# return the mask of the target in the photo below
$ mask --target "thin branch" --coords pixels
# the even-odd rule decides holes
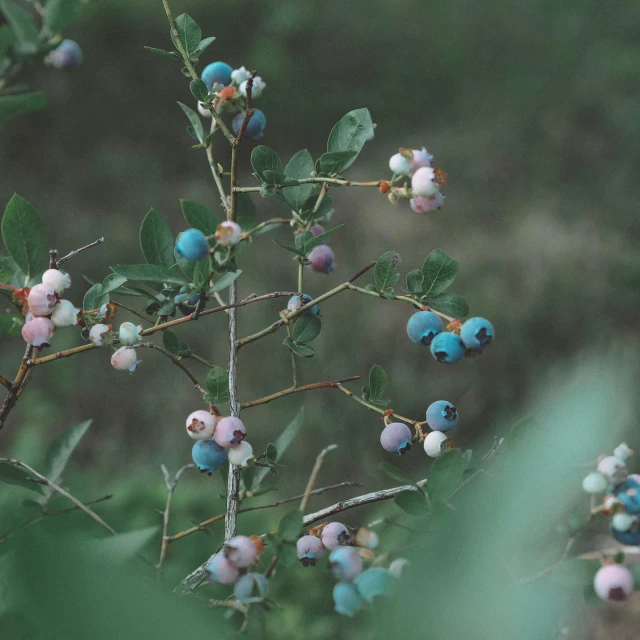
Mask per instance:
[[[351,187],[380,187],[382,180],[372,181],[353,181],[336,178],[322,177],[316,177],[312,178],[304,178],[298,180],[298,184],[330,184]],[[234,191],[243,193],[260,192],[261,187],[236,187]],[[391,191],[404,191],[400,188],[392,188]]]
[[[95,241],[85,246],[79,248],[70,252],[61,258],[57,259],[55,262],[55,267],[53,268],[58,268],[66,262],[77,255],[84,251],[103,243],[105,240],[103,236]]]
[[[314,383],[297,387],[294,386],[262,398],[242,403],[241,408],[246,409],[255,406],[265,404],[282,397],[295,393],[311,390],[325,388],[338,388],[343,383],[360,379],[360,376],[353,376],[339,380]]]
[[[221,179],[221,175],[218,173],[217,164],[214,159],[213,154],[213,137],[211,137],[205,149],[213,178],[220,196],[222,205],[225,211],[225,215],[229,215],[229,202]],[[210,135],[214,133],[217,124],[216,120],[212,118],[210,131]],[[212,106],[214,110],[216,107],[215,102]]]
[[[13,389],[13,383],[8,380],[2,376],[0,376],[0,384],[1,384],[10,391],[14,390]]]
[[[5,400],[0,411],[0,429],[3,428],[7,418],[29,381],[31,373],[31,368],[27,365],[33,355],[37,355],[41,349],[27,344],[24,355],[13,383]]]
[[[278,556],[277,555],[272,558],[272,559],[267,568],[263,574],[265,578],[270,578],[273,574],[275,570],[277,564],[279,560]]]
[[[310,495],[324,460],[324,457],[330,452],[338,448],[337,444],[333,444],[323,449],[317,457],[306,487],[300,506],[300,511],[304,512],[309,500]]]
[[[234,147],[238,147],[241,143],[250,120],[253,114],[252,101],[252,92],[255,75],[255,72],[250,72],[246,85],[246,104],[245,115],[242,124],[235,141]],[[236,187],[235,183],[232,187],[232,191]]]
[[[147,348],[155,350],[163,354],[168,358],[188,376],[198,391],[204,394],[206,391],[195,377],[182,363],[179,358],[175,356],[163,348],[151,342],[145,342],[134,345],[135,348]]]

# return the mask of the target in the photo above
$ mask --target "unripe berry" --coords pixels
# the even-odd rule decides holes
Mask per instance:
[[[118,337],[121,345],[130,346],[135,344],[141,340],[141,336],[142,326],[137,326],[130,322],[125,322],[120,325]]]
[[[611,523],[611,527],[616,530],[620,532],[626,532],[630,530],[632,526],[637,525],[638,520],[635,516],[625,513],[618,513],[613,516]]]
[[[602,474],[594,472],[587,475],[582,482],[582,487],[585,492],[589,494],[597,494],[606,492],[608,484],[607,481]]]
[[[336,584],[333,590],[333,596],[335,605],[334,610],[338,613],[351,617],[362,607],[362,599],[357,589],[353,584],[346,582],[341,582]]]
[[[393,578],[390,572],[386,569],[379,567],[371,567],[355,578],[354,583],[363,599],[370,603],[372,603],[376,597],[384,597],[390,594],[393,582]]]
[[[207,472],[210,475],[221,467],[227,461],[227,450],[222,448],[212,440],[199,440],[193,445],[192,452],[192,459],[201,473]]]
[[[189,260],[196,261],[203,259],[209,254],[209,245],[207,239],[201,231],[196,229],[189,229],[179,235],[176,245],[176,249],[180,255]]]
[[[433,402],[427,409],[426,414],[426,421],[431,429],[444,432],[452,429],[456,426],[458,419],[458,413],[456,407],[448,401],[441,400]]]
[[[198,102],[198,111],[202,117],[209,118],[209,119],[213,118],[213,116],[211,112],[204,103],[200,102]]]
[[[431,341],[430,349],[433,357],[442,363],[453,363],[462,359],[465,354],[465,348],[463,343],[459,336],[450,332],[441,332]]]
[[[33,316],[47,316],[51,314],[59,298],[52,286],[45,284],[38,284],[30,289],[27,299],[28,306]]]
[[[295,295],[290,298],[288,302],[287,309],[290,311],[296,311],[296,310],[312,301],[312,299],[309,295],[305,294]],[[316,304],[311,307],[304,312],[306,314],[310,314],[317,315],[319,312],[319,306]]]
[[[250,566],[256,562],[257,556],[257,549],[252,539],[246,536],[235,536],[228,541],[226,547],[226,555],[233,564],[240,568],[245,568]]]
[[[133,372],[142,361],[137,359],[137,355],[135,349],[128,347],[122,347],[112,354],[111,363],[116,370],[126,370]]]
[[[310,261],[309,268],[313,271],[328,274],[334,270],[334,252],[328,245],[320,244],[314,248],[308,256],[308,260]]]
[[[266,83],[262,79],[260,76],[255,76],[253,80],[252,93],[252,98],[256,99],[260,97],[266,87]],[[240,83],[239,90],[242,95],[246,97],[247,95],[246,87],[247,87],[248,80],[246,80]]]
[[[413,314],[410,318],[407,324],[407,333],[409,337],[414,343],[429,346],[437,334],[442,333],[443,327],[441,318],[436,314],[430,311],[420,311]]]
[[[427,198],[417,195],[415,195],[410,201],[410,206],[413,211],[417,213],[428,213],[437,209],[439,209],[444,205],[445,196],[438,192],[434,196]]]
[[[205,83],[209,91],[211,91],[213,84],[219,84],[226,85],[230,84],[233,69],[227,64],[221,61],[217,61],[206,66],[202,71],[201,78]]]
[[[428,152],[424,146],[421,150],[413,149],[413,161],[411,169],[414,174],[418,169],[425,167],[430,167],[433,159],[433,155]]]
[[[193,440],[206,440],[212,438],[216,425],[216,418],[207,411],[203,410],[196,410],[190,414],[186,420],[186,427],[187,433]]]
[[[405,569],[409,564],[409,561],[404,558],[399,558],[392,561],[389,566],[389,572],[395,579],[400,579]]]
[[[297,550],[297,555],[300,560],[303,567],[312,566],[316,566],[316,561],[322,557],[324,553],[324,546],[318,537],[310,535],[305,535],[298,539],[296,546]]]
[[[50,318],[54,325],[58,328],[63,328],[77,325],[79,309],[75,308],[71,302],[67,300],[62,300],[55,306]]]
[[[633,476],[629,476],[615,487],[614,493],[616,498],[624,507],[627,513],[635,515],[640,515],[640,484]]]
[[[405,455],[411,448],[411,444],[412,434],[407,425],[403,423],[396,422],[386,425],[381,434],[380,439],[381,444],[384,449],[389,452],[396,453],[400,455]]]
[[[622,482],[628,476],[628,471],[625,463],[614,456],[606,456],[599,461],[597,471],[606,479],[608,483],[616,485]]]
[[[334,550],[341,546],[349,545],[351,542],[351,536],[348,529],[344,524],[337,522],[331,522],[324,527],[321,533],[321,539],[322,543],[327,549]]]
[[[390,157],[389,163],[389,167],[393,173],[401,175],[409,175],[412,170],[412,161],[400,153],[397,153]]]
[[[56,293],[60,294],[71,286],[71,279],[69,275],[61,272],[57,269],[49,269],[42,274],[42,283],[48,285],[54,289]]]
[[[474,317],[468,319],[462,326],[460,336],[466,348],[475,351],[481,351],[491,343],[495,335],[494,329],[491,323],[486,319],[478,317]]]
[[[228,450],[228,459],[231,464],[241,467],[245,467],[254,458],[252,446],[244,439],[240,444],[229,449]]]
[[[242,238],[242,231],[240,227],[237,223],[230,221],[225,221],[218,226],[215,235],[216,241],[222,246],[235,246]]]
[[[430,457],[435,458],[439,457],[443,452],[450,448],[446,434],[439,431],[432,431],[425,437],[424,446],[425,453]]]
[[[266,126],[266,116],[260,109],[254,109],[254,112],[250,119],[244,134],[249,140],[257,140],[262,138],[264,130]],[[245,116],[245,112],[241,112],[232,120],[232,128],[235,134],[238,135],[242,126]]]
[[[22,326],[22,335],[25,341],[29,344],[36,347],[41,347],[50,346],[50,341],[55,331],[55,327],[53,323],[49,318],[43,317],[33,317]]]
[[[333,575],[339,580],[344,581],[351,581],[362,572],[363,566],[362,559],[359,552],[354,547],[346,546],[334,549],[329,556],[329,561]]]
[[[439,190],[439,186],[435,181],[435,173],[433,169],[429,167],[422,167],[416,171],[412,178],[412,188],[413,194],[426,198],[430,198],[436,196]]]
[[[230,448],[238,445],[243,441],[247,434],[244,424],[238,417],[224,417],[218,421],[215,429],[214,436],[215,441],[223,448]]]
[[[357,546],[372,550],[376,549],[379,545],[379,536],[375,532],[362,527],[357,530],[355,537],[355,543]]]
[[[235,84],[239,85],[246,81],[250,77],[250,72],[243,66],[238,69],[233,70],[231,74],[231,79]]]
[[[91,343],[98,347],[102,347],[107,345],[111,340],[111,336],[110,334],[111,330],[109,326],[104,324],[95,324],[91,329],[89,333],[89,339]]]
[[[317,224],[312,226],[309,230],[312,234],[316,237],[325,233],[324,229],[321,225]]]
[[[624,462],[634,453],[624,442],[622,444],[615,448],[612,454],[619,459]]]
[[[82,51],[79,45],[74,40],[65,39],[58,47],[50,52],[47,57],[47,62],[57,69],[62,70],[71,70],[77,68],[82,63]]]
[[[209,580],[216,583],[226,585],[235,583],[239,577],[239,569],[222,553],[217,553],[206,566],[206,570],[209,575]]]
[[[618,601],[625,600],[632,593],[634,584],[633,575],[629,569],[618,564],[608,564],[599,569],[594,578],[594,589],[599,598],[605,601],[610,600]]]
[[[268,593],[268,581],[266,577],[259,573],[246,573],[239,578],[234,587],[234,594],[237,600],[242,603],[246,603],[253,597],[258,597],[264,599]]]

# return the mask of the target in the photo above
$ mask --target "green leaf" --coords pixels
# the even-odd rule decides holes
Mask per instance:
[[[174,264],[174,254],[173,256],[174,243],[173,236],[167,223],[157,211],[150,209],[143,220],[140,229],[139,236],[139,240],[142,252],[147,262],[150,264],[163,266],[169,268]]]
[[[186,105],[178,101],[177,103],[181,108],[189,120],[193,128],[197,140],[202,143],[204,139],[204,131],[202,122],[200,118],[196,112],[192,109]]]
[[[185,199],[181,199],[180,204],[185,219],[190,227],[199,230],[207,236],[215,234],[218,225],[218,221],[215,215],[205,206],[197,202]]]
[[[442,293],[435,296],[427,298],[426,303],[428,306],[442,313],[458,318],[463,318],[469,315],[469,308],[467,302],[459,295],[452,293]]]
[[[384,370],[380,365],[374,364],[369,373],[369,392],[370,400],[374,401],[380,398],[386,389],[388,382],[387,375]]]
[[[427,486],[430,497],[435,501],[445,501],[460,484],[462,480],[464,472],[468,465],[468,461],[460,449],[451,449],[442,453],[439,457],[435,459],[429,470],[427,478]]]
[[[350,151],[354,152],[351,162],[343,169],[343,171],[351,165],[362,149],[366,141],[373,133],[373,125],[369,111],[365,108],[360,108],[349,112],[334,126],[329,136],[327,147],[328,152]]]
[[[295,355],[306,358],[311,358],[315,354],[314,350],[310,347],[304,344],[299,344],[294,342],[291,338],[287,337],[283,340],[283,344],[289,348]]]
[[[0,338],[11,338],[20,336],[23,324],[23,320],[20,316],[13,314],[0,314]]]
[[[118,265],[110,267],[113,272],[130,280],[135,280],[161,283],[182,285],[187,283],[186,279],[182,277],[177,273],[165,267],[159,265],[145,264],[137,264],[135,265]]]
[[[31,14],[11,0],[0,0],[0,11],[6,19],[14,34],[19,47],[19,52],[24,55],[28,55],[33,54],[37,51],[39,38],[39,31]]]
[[[266,182],[263,172],[271,170],[281,174],[283,173],[283,165],[277,153],[272,149],[264,145],[259,145],[252,150],[251,157],[251,164],[257,176],[261,182]]]
[[[14,40],[14,36],[12,31],[7,24],[0,26],[0,59],[4,58]]]
[[[206,48],[215,41],[216,38],[212,36],[202,39],[198,46],[194,57],[199,58]]]
[[[256,210],[255,205],[251,196],[249,193],[237,193],[237,208],[236,221],[243,232],[248,232],[256,226]]]
[[[395,465],[388,462],[382,462],[379,466],[380,469],[386,473],[392,478],[396,481],[405,484],[412,485],[416,483],[401,469]]]
[[[206,83],[198,78],[194,79],[190,82],[190,90],[195,99],[201,102],[205,102],[207,98],[209,92]]]
[[[148,51],[161,56],[170,58],[182,62],[183,59],[179,52],[175,51],[168,51],[152,47],[144,46],[143,48]]]
[[[293,341],[299,345],[308,343],[317,337],[321,329],[321,320],[317,315],[311,314],[299,316],[294,323],[292,335]]]
[[[272,443],[267,444],[266,452],[266,456],[269,461],[274,463],[277,461],[278,453],[276,446]]]
[[[336,151],[324,153],[319,159],[319,165],[320,171],[331,175],[336,174],[340,174],[353,164],[353,162],[357,156],[357,152],[351,151]]]
[[[304,251],[301,250],[295,247],[291,247],[282,243],[278,242],[280,241],[273,240],[274,243],[283,248],[303,258],[304,258],[305,254]]]
[[[102,292],[105,293],[116,292],[121,289],[122,285],[128,280],[122,276],[115,274],[108,274],[104,279],[102,285]],[[134,291],[133,294],[136,295],[141,295]]]
[[[301,233],[296,235],[295,236],[295,247],[301,254],[305,254],[305,247],[306,243],[313,239],[315,236],[309,231],[305,231]]]
[[[59,33],[63,31],[73,23],[79,12],[81,4],[81,0],[48,0],[45,6],[45,11],[44,18],[47,25],[53,33]]]
[[[421,270],[416,269],[409,272],[406,277],[406,287],[405,291],[409,293],[418,295],[422,293],[423,289],[423,275]]]
[[[456,277],[458,269],[458,262],[450,257],[440,249],[436,249],[427,256],[423,265],[422,270],[424,282],[423,289],[426,295],[431,296],[435,296],[448,288],[454,281]]]
[[[55,483],[58,483],[71,456],[92,423],[91,418],[79,424],[64,430],[52,440],[45,454],[43,475]]]
[[[396,272],[397,267],[401,262],[401,257],[396,251],[387,251],[378,259],[374,268],[374,280],[381,291],[392,288],[397,282],[400,276]]]
[[[32,480],[36,478],[31,473],[26,470],[6,462],[0,461],[0,481],[9,484],[17,485],[32,491],[40,493],[40,488],[43,485],[40,485]]]
[[[406,490],[397,494],[394,499],[394,503],[405,512],[411,515],[418,516],[423,516],[428,514],[429,510],[429,506],[426,498],[419,490]]]
[[[1,228],[3,240],[8,252],[29,279],[44,269],[46,262],[45,227],[42,219],[30,203],[15,193],[7,205],[2,219]]]
[[[172,354],[182,357],[187,357],[193,353],[188,344],[179,340],[178,336],[169,330],[164,330],[162,338],[164,347]]]
[[[213,293],[219,292],[227,288],[233,282],[242,274],[242,270],[238,270],[234,272],[229,272],[225,274],[215,282],[213,287],[211,288],[210,292]]]
[[[309,254],[313,248],[322,244],[330,237],[340,229],[346,225],[343,223],[317,236],[309,238],[304,245],[304,253]]]
[[[200,28],[197,24],[187,13],[179,15],[175,20],[175,25],[180,39],[189,58],[195,57],[200,44],[202,34]],[[171,29],[170,34],[173,44],[179,49],[176,39]]]
[[[14,279],[16,275],[16,272],[20,272],[19,268],[13,259],[8,257],[0,257],[0,283],[3,284],[11,283]]]
[[[159,528],[155,526],[139,530],[120,534],[106,538],[92,540],[86,543],[86,547],[90,550],[90,554],[100,558],[119,563],[131,561],[142,552],[150,543],[155,541],[159,532]]]
[[[294,154],[286,166],[284,170],[285,175],[290,178],[299,179],[309,178],[311,173],[314,169],[314,164],[312,156],[306,148]],[[300,211],[312,194],[313,188],[313,184],[305,184],[294,187],[290,187],[283,190],[283,196],[291,208],[296,211]]]
[[[109,294],[104,292],[102,284],[96,283],[86,292],[83,301],[83,309],[88,311],[98,309],[104,304],[109,303]]]
[[[296,541],[300,534],[303,524],[303,517],[301,512],[296,508],[284,514],[280,521],[278,529],[280,538],[287,541]]]
[[[205,387],[209,395],[215,398],[214,404],[227,402],[229,399],[229,377],[227,371],[221,367],[215,367],[211,370],[210,370],[205,381]]]

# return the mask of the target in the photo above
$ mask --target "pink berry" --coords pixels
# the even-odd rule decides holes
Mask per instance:
[[[22,328],[22,335],[26,342],[31,345],[37,347],[41,347],[50,346],[50,341],[55,331],[55,327],[53,323],[49,318],[41,317],[34,317],[26,322]]]
[[[318,537],[310,535],[306,535],[300,538],[299,538],[296,545],[298,558],[299,558],[303,567],[312,566],[316,566],[316,561],[322,557],[324,553],[324,547],[321,541]]]
[[[256,562],[257,556],[257,550],[254,542],[248,536],[235,536],[228,541],[226,548],[226,554],[228,558],[236,567],[243,568],[249,567]]]
[[[445,197],[444,195],[438,192],[433,197],[425,198],[416,194],[410,201],[410,205],[412,210],[417,213],[427,213],[433,211],[442,207],[444,203]]]
[[[137,359],[136,350],[130,347],[121,347],[111,356],[111,363],[114,368],[118,370],[126,370],[133,372],[141,361]]]
[[[226,585],[235,583],[239,577],[239,569],[222,553],[218,553],[211,559],[206,568],[209,575],[209,579],[213,582]]]
[[[425,167],[430,167],[433,156],[423,146],[421,150],[413,149],[413,154],[412,173],[414,173],[419,169]]]
[[[31,288],[27,300],[29,309],[33,316],[47,316],[51,314],[58,301],[58,297],[54,289],[50,285],[44,284],[39,284]]]
[[[110,341],[111,336],[110,334],[111,330],[109,326],[104,324],[95,324],[91,329],[89,333],[89,339],[94,346],[99,347],[106,346]]]
[[[327,548],[331,550],[338,548],[338,547],[350,544],[351,540],[351,536],[348,529],[344,524],[337,522],[331,522],[324,527],[321,534],[321,540],[323,545]]]
[[[414,196],[416,195],[428,198],[434,197],[438,192],[438,185],[435,181],[435,173],[433,169],[429,167],[422,167],[416,171],[412,179],[412,188]]]
[[[379,536],[375,532],[365,528],[361,528],[357,530],[355,538],[355,542],[357,546],[372,550],[377,548],[379,545]]]
[[[634,582],[633,575],[630,570],[625,567],[618,564],[608,564],[599,569],[594,578],[594,589],[599,598],[603,600],[624,600],[630,595],[633,590]]]
[[[314,225],[310,228],[310,232],[316,237],[323,234],[325,232],[324,228],[321,225],[317,224],[315,225]]]
[[[247,434],[244,424],[239,418],[233,417],[226,417],[219,420],[215,429],[214,438],[218,445],[225,448],[235,447],[243,441]]]
[[[191,413],[186,420],[186,427],[187,433],[193,440],[203,440],[212,438],[216,425],[216,421],[215,417],[205,410],[198,410]]]
[[[223,221],[217,228],[215,235],[216,241],[222,246],[235,246],[242,238],[242,232],[241,228],[237,223],[230,221]]]
[[[70,276],[56,269],[49,269],[42,274],[42,283],[50,286],[54,289],[56,293],[61,294],[66,289],[70,288],[71,284],[71,280]]]
[[[334,252],[328,245],[320,244],[313,249],[307,258],[310,262],[309,268],[315,272],[321,272],[327,274],[334,270]]]

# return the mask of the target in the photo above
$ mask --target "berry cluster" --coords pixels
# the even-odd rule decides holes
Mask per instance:
[[[454,321],[449,324],[446,331],[443,330],[443,324],[441,318],[434,312],[426,310],[414,313],[410,318],[407,324],[407,333],[412,342],[429,347],[433,356],[437,361],[447,364],[457,362],[467,355],[482,352],[493,340],[495,333],[493,326],[488,320],[480,317],[471,317],[462,324],[458,321]]]

